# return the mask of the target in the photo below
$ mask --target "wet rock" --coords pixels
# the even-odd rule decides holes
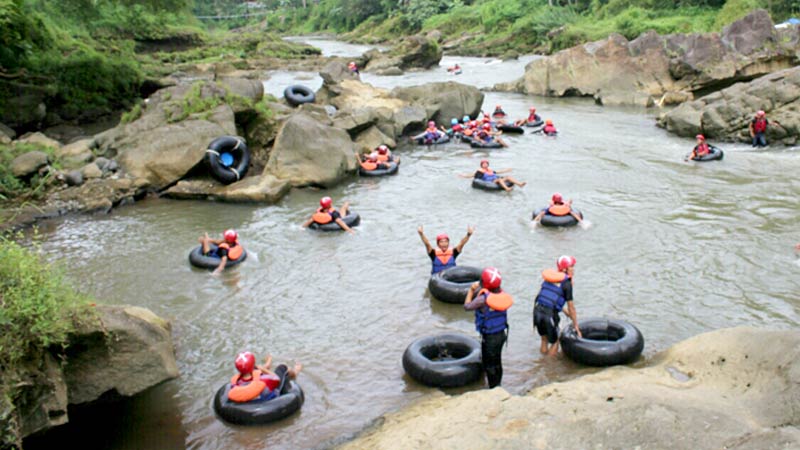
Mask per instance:
[[[243,203],[275,203],[285,196],[291,189],[291,184],[286,180],[280,180],[271,175],[250,176],[228,186],[221,186],[218,182],[209,179],[189,180],[182,180],[164,192],[164,196],[177,199],[211,199],[228,202]]]
[[[91,163],[84,166],[80,171],[84,179],[88,180],[91,179],[100,178],[103,176],[103,172],[95,163]]]
[[[380,130],[377,126],[373,126],[358,134],[355,141],[357,152],[361,153],[370,152],[380,145],[386,145],[391,148],[396,147],[396,141],[382,132]]]
[[[46,153],[39,151],[31,151],[18,156],[13,160],[12,160],[10,168],[13,175],[18,178],[26,178],[38,172],[40,168],[46,166],[49,162],[49,157]]]
[[[282,180],[287,180],[295,187],[312,185],[328,187],[334,185],[356,170],[353,144],[348,133],[343,130],[322,124],[303,112],[290,116],[278,133],[263,175],[273,175]]]
[[[735,82],[748,80],[797,65],[800,59],[796,46],[792,46],[791,39],[779,38],[766,11],[758,9],[718,33],[661,36],[650,30],[631,41],[615,33],[604,40],[583,44],[531,62],[527,67],[522,81],[494,86],[498,89],[517,89],[524,93],[547,96],[588,96],[603,104],[628,104],[642,106],[663,104],[661,100],[666,97],[673,101],[683,98],[690,100],[730,85]]]
[[[757,110],[764,110],[770,123],[767,129],[767,142],[780,142],[793,146],[800,131],[800,115],[796,106],[800,98],[800,66],[776,72],[747,83],[738,83],[721,91],[681,105],[659,117],[658,124],[677,135],[690,137],[701,132],[715,139],[746,142],[750,142],[748,125]]]
[[[425,107],[426,116],[440,124],[449,124],[452,118],[460,118],[467,114],[474,118],[480,112],[484,97],[483,93],[475,87],[453,82],[445,82],[441,83],[429,83],[419,86],[396,88],[392,91],[393,95],[414,105]]]
[[[346,79],[359,79],[359,75],[350,71],[346,64],[340,61],[332,61],[324,66],[322,70],[319,73],[323,80],[323,84],[336,84]]]
[[[68,186],[80,186],[84,180],[81,171],[77,170],[73,170],[68,172],[64,175],[64,179]]]
[[[55,153],[56,157],[60,158],[73,157],[79,155],[85,155],[87,152],[90,153],[97,147],[96,140],[93,138],[87,138],[76,141],[58,148]]]
[[[408,448],[453,449],[539,448],[547,449],[606,448],[644,448],[751,449],[800,447],[799,416],[796,406],[800,395],[800,330],[777,331],[741,327],[706,333],[679,343],[654,358],[644,368],[614,367],[570,381],[547,384],[521,396],[512,396],[502,388],[488,389],[452,396],[436,393],[398,412],[385,415],[377,424],[355,440],[340,447],[344,449],[385,449]],[[675,379],[674,369],[687,376]]]
[[[429,116],[427,110],[421,106],[409,105],[396,110],[393,114],[392,121],[395,136],[406,135],[425,128],[425,125]]]
[[[354,135],[370,127],[378,121],[374,109],[370,108],[360,108],[352,111],[340,111],[334,116],[333,123],[334,127],[343,129],[352,135]]]
[[[374,72],[378,75],[385,76],[400,76],[404,74],[403,70],[398,67],[394,66],[383,69],[379,69]]]
[[[441,47],[437,44],[437,39],[420,35],[416,35],[406,37],[396,44],[389,50],[385,52],[381,52],[375,49],[370,50],[362,56],[367,61],[365,70],[371,72],[375,72],[388,69],[394,67],[402,69],[417,68],[429,68],[438,64],[442,57],[443,51]]]
[[[55,149],[61,149],[61,143],[56,140],[49,137],[40,132],[36,132],[34,133],[28,133],[20,137],[16,142],[20,143],[27,144],[35,145],[43,147],[49,147]]]
[[[9,141],[13,140],[16,136],[16,132],[11,128],[2,123],[0,123],[0,138],[6,137]]]

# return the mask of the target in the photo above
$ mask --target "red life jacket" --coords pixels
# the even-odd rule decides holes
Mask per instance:
[[[557,132],[556,128],[552,125],[547,125],[543,128],[543,132],[547,134],[551,133],[555,133]]]
[[[312,216],[313,221],[319,224],[325,224],[329,223],[333,221],[332,213],[336,211],[335,208],[332,207],[327,210],[322,209],[324,208],[319,208]]]
[[[696,155],[698,156],[702,156],[708,154],[710,150],[709,149],[708,144],[704,142],[704,143],[697,145],[694,150]]]
[[[767,125],[767,120],[765,119],[754,119],[753,122],[753,128],[754,132],[758,133],[762,133],[766,131]]]
[[[219,245],[219,247],[228,250],[228,254],[227,258],[231,261],[237,260],[241,256],[243,252],[243,247],[237,242],[232,246],[227,243],[223,243]]]

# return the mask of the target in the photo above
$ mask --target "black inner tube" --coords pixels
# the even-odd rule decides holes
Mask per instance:
[[[447,346],[439,345],[432,345],[423,347],[420,352],[424,357],[432,361],[450,361],[464,358],[472,352],[471,348],[465,344],[460,342],[450,342]]]

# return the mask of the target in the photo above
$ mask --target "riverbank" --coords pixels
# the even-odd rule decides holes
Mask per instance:
[[[615,367],[571,381],[546,385],[521,396],[512,396],[502,388],[473,392],[455,397],[438,395],[382,418],[379,425],[351,442],[340,446],[339,450],[412,448],[449,449],[539,448],[545,449],[608,448],[747,449],[797,448],[800,444],[800,414],[796,406],[800,400],[800,331],[778,331],[740,327],[709,332],[686,340],[657,355],[643,368]],[[543,364],[560,362],[543,360]]]

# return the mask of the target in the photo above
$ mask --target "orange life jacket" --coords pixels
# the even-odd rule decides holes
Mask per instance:
[[[261,374],[261,370],[254,370],[252,373],[252,380],[248,385],[237,386],[236,384],[241,375],[237,374],[232,377],[231,382],[233,386],[228,393],[228,397],[232,402],[242,403],[250,401],[258,397],[267,386],[265,382],[260,379]]]
[[[378,163],[379,162],[388,162],[390,157],[390,155],[388,154],[380,154],[380,152],[377,156]]]
[[[228,250],[228,260],[232,261],[236,260],[242,256],[243,252],[243,248],[237,241],[232,248],[227,242],[219,245],[219,247]]]
[[[560,204],[556,204],[552,205],[548,208],[548,212],[552,215],[559,216],[564,216],[569,214],[571,210],[570,206],[564,203]]]
[[[331,214],[336,211],[335,208],[332,207],[327,210],[320,208],[312,215],[312,220],[319,224],[325,224],[329,223],[333,221]]]
[[[440,250],[442,249],[436,248],[435,250],[435,254],[436,256],[442,264],[447,265],[450,260],[453,254],[453,248],[449,248],[445,251]]]
[[[509,309],[513,304],[513,299],[510,295],[503,291],[499,293],[493,293],[485,288],[480,290],[478,295],[486,293],[486,304],[492,309],[496,311],[505,311]]]
[[[366,162],[361,162],[361,166],[364,170],[371,171],[376,169],[377,167],[377,163],[368,161],[364,161]]]
[[[556,284],[560,283],[566,279],[567,274],[559,271],[555,269],[546,269],[542,271],[542,276],[545,281]]]

